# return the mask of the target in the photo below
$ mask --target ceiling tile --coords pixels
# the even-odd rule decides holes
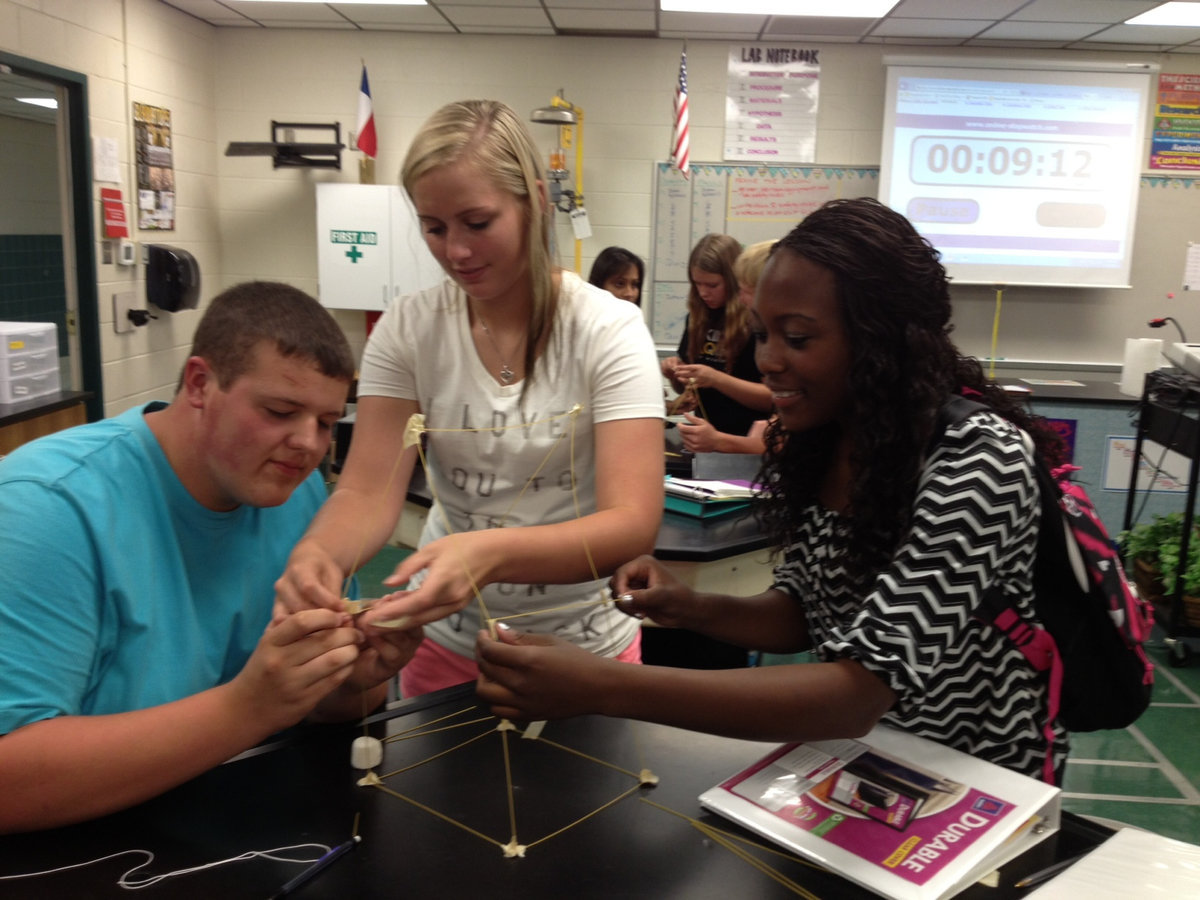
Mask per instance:
[[[464,28],[494,27],[505,32],[515,29],[552,29],[552,24],[541,7],[500,6],[479,4],[471,5],[461,3],[456,1],[455,5],[447,4],[439,5],[442,12],[455,24]]]
[[[1025,22],[1006,20],[988,28],[979,35],[982,39],[1072,41],[1082,40],[1104,30],[1104,26],[1093,23]]]
[[[390,6],[377,4],[351,3],[330,3],[332,7],[344,17],[364,27],[389,25],[442,26],[451,29],[444,16],[431,6]]]
[[[659,15],[660,27],[664,32],[668,30],[683,34],[746,33],[759,34],[764,27],[767,17],[760,15],[723,14],[717,15],[695,13],[661,12]]]
[[[645,11],[653,13],[657,11],[658,5],[657,0],[605,0],[602,4],[598,4],[596,0],[547,0],[544,5],[552,14],[558,9],[570,9],[591,10],[600,5],[606,10],[632,10]]]
[[[656,27],[656,17],[653,11],[629,10],[607,10],[548,8],[551,18],[556,26],[561,29],[613,32],[621,31],[654,32]]]
[[[785,34],[804,34],[810,36],[850,36],[859,37],[868,32],[876,20],[872,19],[837,17],[820,17],[779,16],[770,18],[767,28],[768,32],[774,35]]]
[[[507,8],[531,8],[542,9],[541,0],[454,0],[450,3],[439,0],[427,0],[433,7],[442,8],[454,6],[466,7]]]
[[[952,6],[945,0],[904,0],[890,11],[889,16],[912,17],[934,19],[950,15],[957,19],[982,19],[991,21],[1003,18],[1024,5],[1028,0],[954,0]]]
[[[345,18],[323,3],[280,2],[276,3],[244,2],[237,0],[222,0],[226,6],[256,21],[276,27],[296,27],[295,23],[308,24],[327,24],[331,27],[347,24]]]
[[[874,36],[895,37],[955,37],[964,38],[974,36],[987,27],[989,22],[978,20],[966,20],[954,19],[934,20],[922,18],[889,18],[879,23],[870,33]]]

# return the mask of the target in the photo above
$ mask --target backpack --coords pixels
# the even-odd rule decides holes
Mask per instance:
[[[1034,450],[1035,472],[1041,499],[1041,519],[1033,577],[1033,610],[1042,628],[1021,620],[996,590],[987,592],[976,615],[1000,629],[1015,643],[1036,671],[1047,673],[1049,687],[1049,719],[1043,731],[1049,742],[1053,739],[1052,722],[1057,718],[1068,731],[1090,731],[1126,727],[1137,719],[1150,703],[1154,668],[1143,649],[1153,624],[1152,608],[1131,589],[1118,554],[1084,488],[1068,479],[1077,466],[1067,465],[1052,470]],[[957,395],[950,398],[939,412],[936,436],[974,412],[991,407]]]

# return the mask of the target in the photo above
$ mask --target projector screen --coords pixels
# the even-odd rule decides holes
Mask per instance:
[[[885,204],[905,214],[942,255],[942,262],[958,284],[1128,287],[1136,207],[1153,66],[1083,70],[1018,66],[974,68],[957,60],[945,66],[886,60],[888,70],[879,197]]]

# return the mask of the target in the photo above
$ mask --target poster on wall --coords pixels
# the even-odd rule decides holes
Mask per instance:
[[[1200,75],[1170,74],[1159,75],[1158,94],[1154,120],[1150,164],[1150,169],[1184,170],[1200,172]]]
[[[171,126],[171,114],[169,110],[134,102],[133,107],[134,133],[137,169],[137,190],[138,228],[145,230],[174,230],[175,196]]]
[[[819,49],[784,45],[743,44],[730,46],[728,64],[724,158],[730,161],[753,161],[764,164],[814,162],[819,89]]]

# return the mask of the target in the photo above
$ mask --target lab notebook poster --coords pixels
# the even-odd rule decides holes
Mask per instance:
[[[1154,120],[1150,164],[1151,169],[1200,172],[1200,75],[1172,74],[1161,74]]]
[[[137,178],[137,217],[139,229],[171,231],[175,226],[175,191],[171,123],[171,114],[169,110],[134,102],[133,109]]]
[[[819,93],[819,49],[787,45],[741,44],[730,46],[728,63],[724,157],[728,161],[744,161],[766,164],[789,163],[809,163],[815,160],[816,127]]]

